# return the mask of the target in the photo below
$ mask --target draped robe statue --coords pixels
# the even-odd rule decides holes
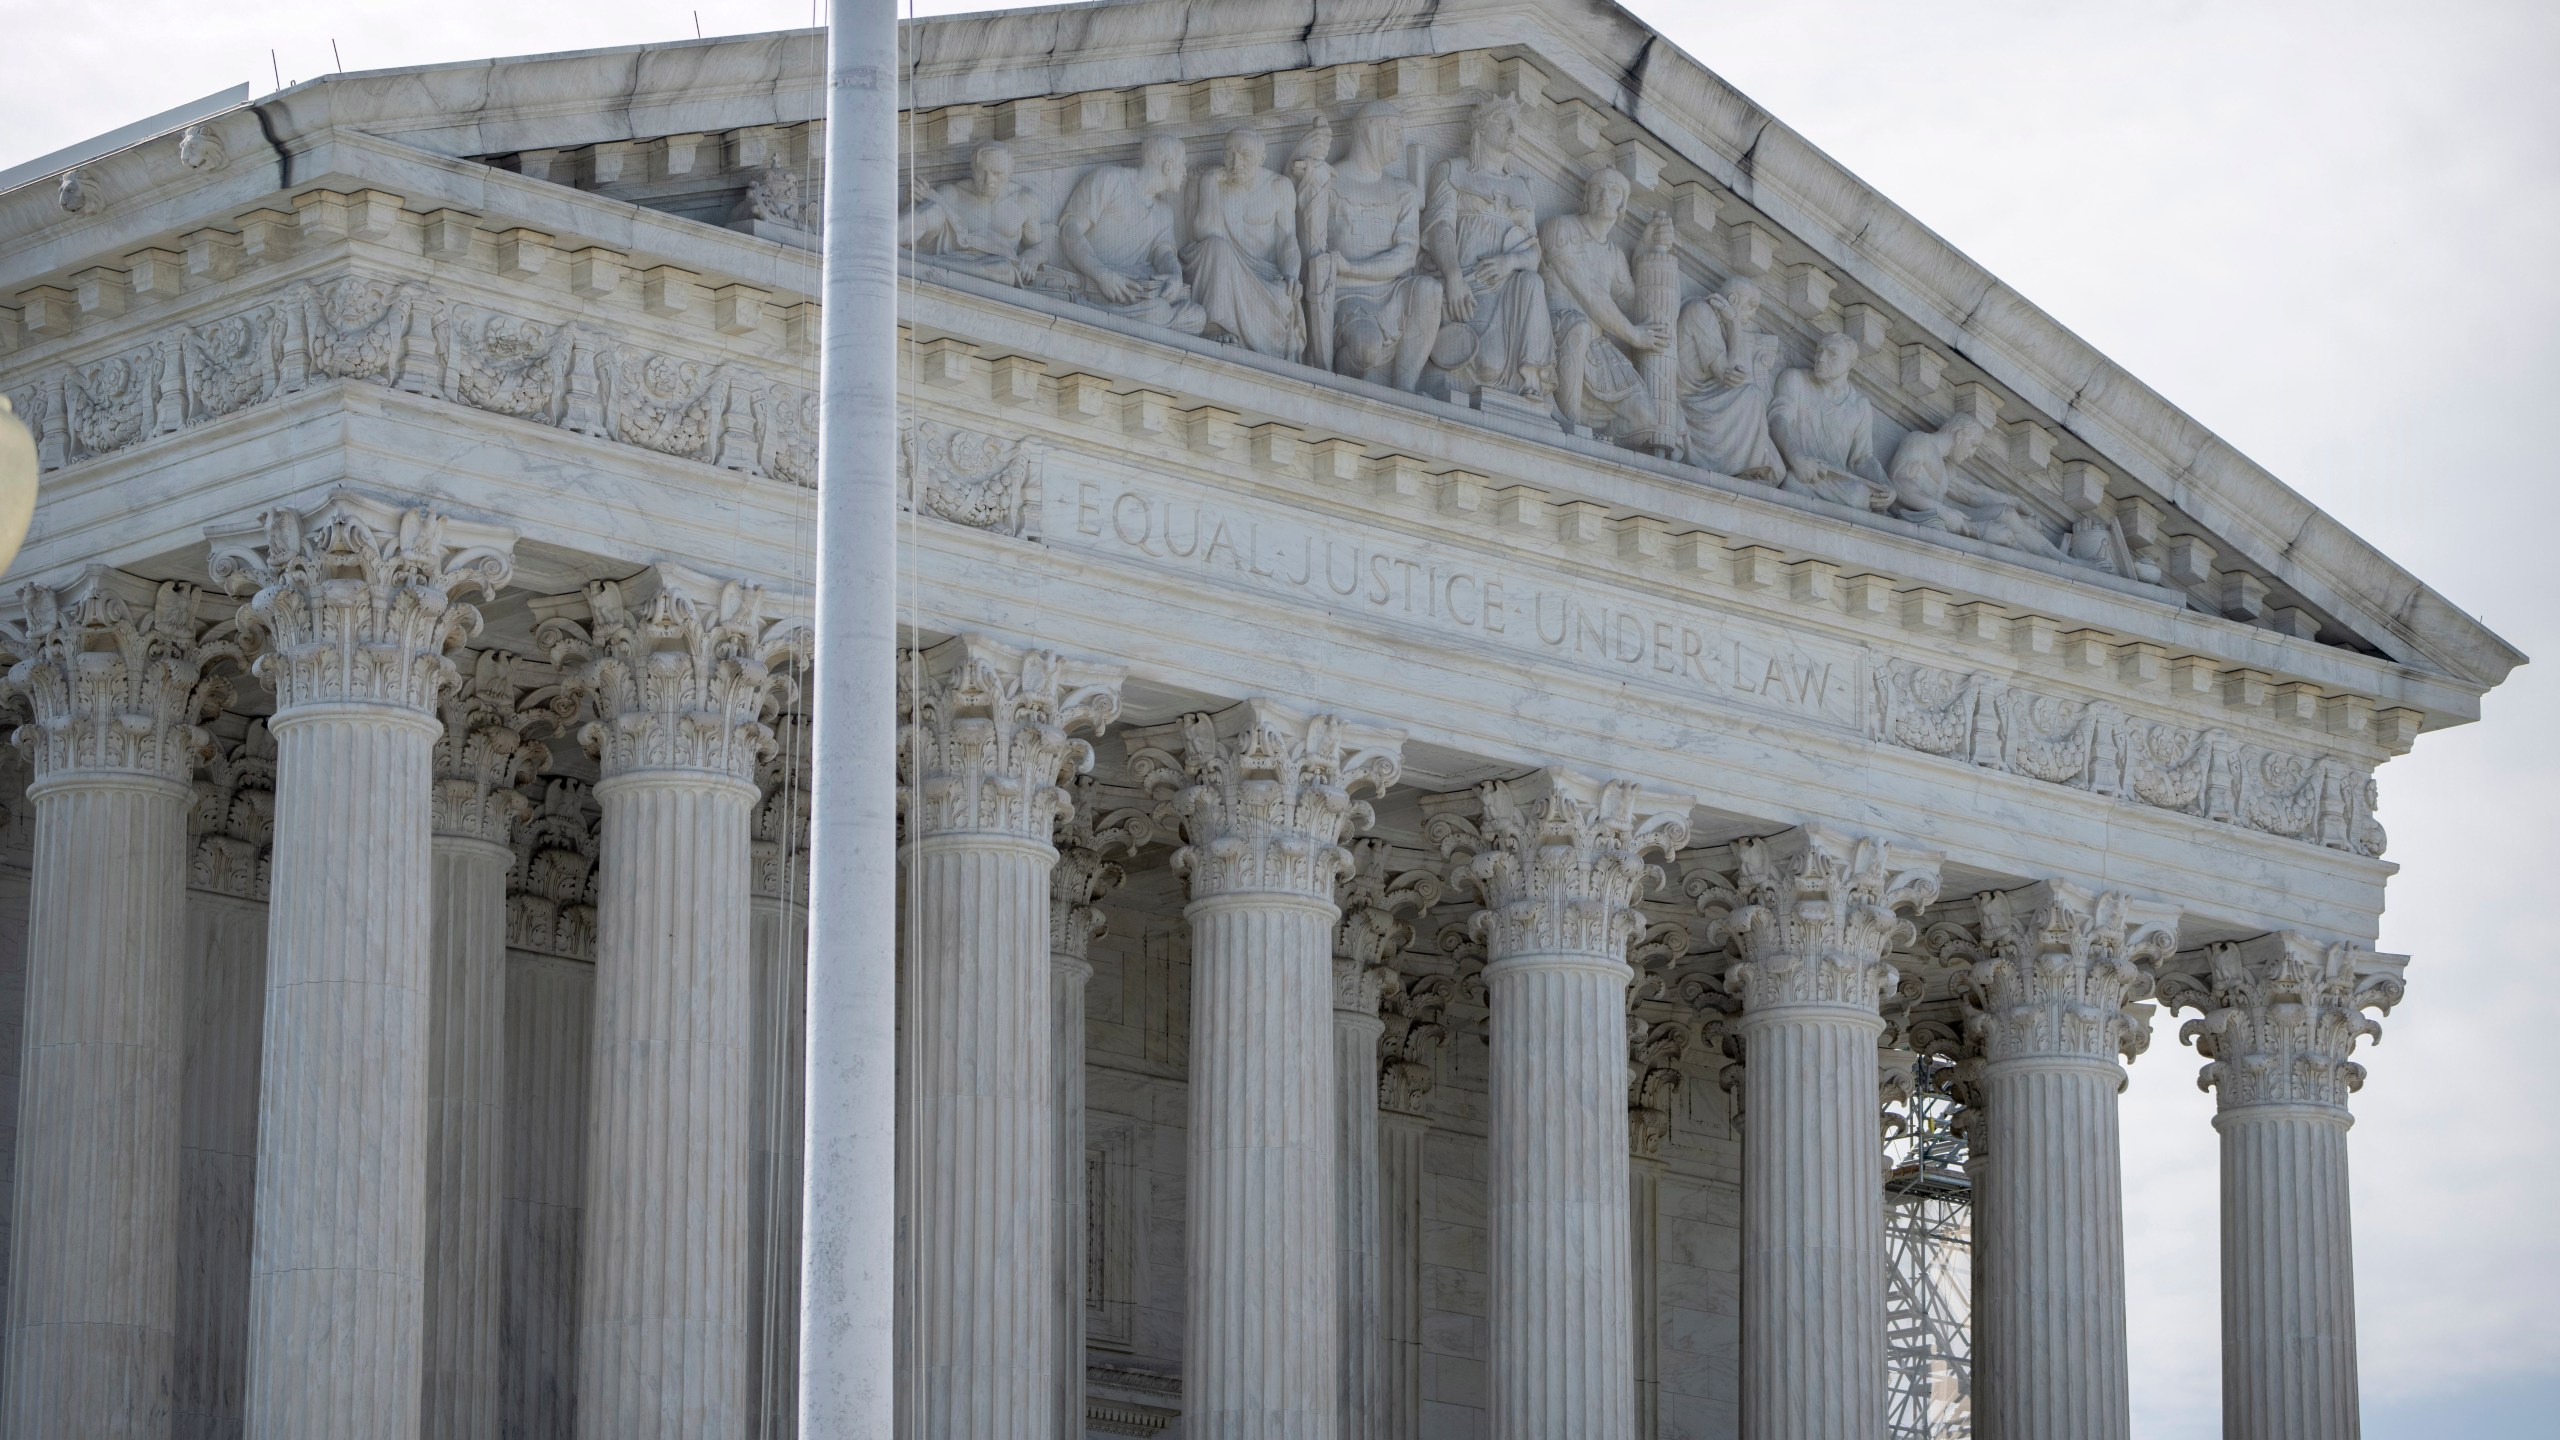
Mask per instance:
[[[1403,116],[1391,101],[1364,104],[1351,121],[1352,149],[1339,164],[1323,166],[1321,205],[1309,202],[1306,180],[1300,180],[1302,218],[1302,235],[1312,251],[1308,260],[1312,324],[1310,363],[1407,391],[1417,390],[1441,324],[1445,297],[1437,279],[1415,273],[1421,250],[1422,191],[1418,183],[1389,174],[1402,144]]]
[[[1680,404],[1683,412],[1686,462],[1720,474],[1776,484],[1784,477],[1785,463],[1770,436],[1768,418],[1772,388],[1782,354],[1776,338],[1752,328],[1761,297],[1755,281],[1738,276],[1714,296],[1690,302],[1680,313],[1678,339]]]
[[[1625,211],[1631,182],[1615,168],[1596,171],[1586,183],[1583,209],[1548,220],[1541,232],[1542,267],[1557,344],[1557,406],[1567,422],[1613,436],[1653,432],[1656,416],[1653,395],[1626,351],[1661,353],[1673,341],[1671,324],[1639,324],[1625,312],[1634,299],[1634,283],[1627,257],[1610,238]]]
[[[912,253],[930,257],[940,264],[1004,286],[1029,284],[1039,271],[1038,254],[1047,237],[1033,195],[1011,181],[1016,166],[1010,149],[998,143],[979,147],[971,156],[971,181],[932,187],[917,182],[911,207],[901,219],[901,244]]]
[[[1528,182],[1510,169],[1519,113],[1517,102],[1506,98],[1484,103],[1475,113],[1467,155],[1444,162],[1437,168],[1423,223],[1424,253],[1443,288],[1449,322],[1442,326],[1430,358],[1456,391],[1491,389],[1539,399],[1552,393],[1554,348],[1549,306],[1540,274],[1540,245]]]
[[[1882,510],[1892,502],[1895,492],[1878,467],[1873,443],[1874,415],[1871,404],[1848,376],[1858,350],[1855,339],[1835,331],[1822,337],[1812,369],[1789,369],[1777,378],[1769,414],[1769,431],[1786,466],[1781,488],[1859,509]]]
[[[1972,415],[1959,415],[1935,432],[1916,431],[1904,436],[1894,451],[1888,474],[1896,496],[1889,513],[1898,518],[2059,559],[2072,558],[2046,534],[2020,500],[1976,481],[1959,468],[1977,452],[1986,430]]]
[[[1198,178],[1190,209],[1192,241],[1182,252],[1183,268],[1213,336],[1267,355],[1296,361],[1305,350],[1306,330],[1299,276],[1301,268],[1297,193],[1290,180],[1267,170],[1265,144],[1255,131],[1239,128],[1226,137],[1223,164]]]
[[[1073,290],[1080,302],[1122,317],[1193,334],[1201,333],[1206,318],[1184,279],[1175,242],[1174,211],[1168,198],[1180,192],[1187,164],[1181,142],[1169,136],[1152,136],[1142,143],[1138,167],[1099,166],[1084,174],[1069,194],[1058,223],[1057,247],[1074,273]]]

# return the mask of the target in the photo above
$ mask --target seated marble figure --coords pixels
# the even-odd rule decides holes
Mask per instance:
[[[1057,226],[1057,247],[1068,271],[1067,289],[1081,303],[1125,318],[1197,335],[1208,321],[1184,277],[1175,238],[1174,196],[1180,194],[1188,164],[1181,141],[1161,134],[1144,140],[1136,167],[1097,166],[1078,179],[1063,207]]]
[[[1300,277],[1302,261],[1298,231],[1298,196],[1291,180],[1267,170],[1265,143],[1256,131],[1238,128],[1225,137],[1223,163],[1198,177],[1189,211],[1192,242],[1181,251],[1182,266],[1211,336],[1268,355],[1296,361],[1306,350],[1306,328]]]
[[[931,187],[917,180],[909,210],[901,218],[900,238],[903,248],[943,265],[997,284],[1015,286],[1033,283],[1040,270],[1040,255],[1048,238],[1037,200],[1027,188],[1014,184],[1015,160],[1011,151],[999,143],[979,147],[972,155],[970,181]]]
[[[1390,173],[1403,144],[1404,117],[1393,101],[1365,103],[1352,119],[1350,152],[1337,164],[1327,161],[1331,130],[1320,115],[1290,169],[1299,189],[1302,241],[1308,250],[1306,280],[1310,334],[1309,362],[1402,390],[1417,390],[1441,324],[1445,297],[1438,279],[1417,273],[1421,247],[1422,186]]]
[[[1871,404],[1849,375],[1859,349],[1854,337],[1833,331],[1820,341],[1812,368],[1789,369],[1777,378],[1769,413],[1770,434],[1785,465],[1782,489],[1859,509],[1884,510],[1896,494],[1876,462],[1873,435],[1876,418]]]
[[[1429,358],[1454,393],[1487,389],[1543,399],[1552,392],[1555,351],[1551,317],[1541,274],[1541,253],[1534,203],[1527,178],[1512,168],[1520,114],[1519,103],[1506,97],[1477,107],[1464,154],[1439,164],[1422,220],[1425,267],[1443,286],[1447,316]]]
[[[1678,321],[1678,388],[1686,462],[1720,474],[1777,485],[1786,465],[1770,436],[1769,415],[1772,387],[1783,353],[1775,337],[1754,328],[1761,297],[1756,281],[1736,276],[1715,295],[1688,302]]]

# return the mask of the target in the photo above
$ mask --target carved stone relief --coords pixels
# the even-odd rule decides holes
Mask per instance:
[[[1034,440],[1008,441],[934,421],[910,418],[901,425],[901,506],[968,527],[1037,540],[1043,506],[1040,479],[1041,444]]]

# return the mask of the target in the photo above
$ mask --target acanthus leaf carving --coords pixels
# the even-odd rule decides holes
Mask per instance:
[[[445,651],[479,630],[479,612],[455,596],[471,590],[493,597],[512,573],[512,533],[337,490],[309,513],[287,506],[272,507],[254,523],[210,529],[210,573],[233,594],[254,590],[237,614],[238,625],[260,647],[252,669],[275,691],[280,710],[311,703],[375,703],[433,713],[439,694],[459,677]]]
[[[581,960],[593,960],[597,925],[595,884],[598,842],[596,806],[589,785],[571,778],[552,778],[543,785],[541,798],[512,838],[517,860],[510,872],[507,912],[507,944],[513,948]]]
[[[806,906],[809,899],[809,823],[811,803],[812,731],[806,717],[786,714],[775,722],[776,745],[758,769],[759,800],[750,822],[751,894]]]
[[[1103,730],[1119,717],[1119,673],[1066,659],[1052,651],[1020,649],[978,636],[960,636],[926,650],[903,654],[899,671],[899,714],[913,718],[901,726],[900,813],[911,841],[943,836],[1000,834],[1046,844],[1073,805],[1065,780],[1091,767],[1091,745],[1071,732]]]
[[[1424,974],[1403,979],[1383,995],[1379,1103],[1382,1109],[1405,1115],[1422,1116],[1438,1078],[1437,1064],[1450,1036],[1444,1020],[1449,1005],[1459,997],[1460,982],[1449,974]]]
[[[2060,1059],[2105,1064],[2140,1054],[2149,1041],[2148,1007],[2135,1008],[2152,990],[2151,969],[2175,949],[2176,912],[2115,892],[2094,892],[2065,881],[2044,881],[2021,889],[1978,896],[1981,950],[1965,979],[1969,1034],[1988,1064],[2017,1059]]]
[[[645,769],[705,770],[750,785],[776,742],[769,720],[797,690],[794,673],[809,663],[809,629],[803,620],[768,617],[763,590],[662,563],[635,582],[597,581],[585,593],[587,621],[556,613],[536,627],[536,636],[596,717],[579,730],[579,742],[598,759],[606,777]]]
[[[250,900],[264,900],[267,892],[274,827],[276,748],[264,718],[251,720],[239,742],[214,744],[195,784],[196,799],[189,826],[191,841],[189,887]]]
[[[1405,915],[1422,915],[1438,902],[1445,886],[1439,876],[1426,870],[1394,871],[1388,845],[1378,839],[1359,839],[1351,842],[1352,867],[1339,886],[1336,903],[1341,912],[1334,941],[1335,1009],[1376,1016],[1384,998],[1397,984],[1394,960],[1411,944],[1415,930]]]
[[[1886,956],[1915,933],[1905,914],[1925,908],[1937,898],[1940,858],[1935,853],[1808,824],[1766,839],[1742,839],[1732,845],[1736,872],[1730,881],[1709,871],[1692,875],[1683,888],[1709,922],[1709,945],[1730,944],[1737,957],[1724,976],[1724,988],[1746,1017],[1782,1007],[1820,1005],[1879,1015],[1883,993],[1897,977]]]
[[[1144,808],[1134,806],[1113,808],[1099,781],[1089,774],[1075,774],[1066,783],[1070,803],[1057,828],[1058,859],[1051,872],[1050,905],[1052,954],[1078,961],[1086,959],[1091,942],[1106,933],[1107,923],[1099,904],[1126,879],[1112,855],[1133,853],[1155,837],[1155,818]]]
[[[507,845],[513,826],[532,814],[532,803],[517,789],[549,765],[551,751],[535,733],[565,733],[576,712],[575,698],[555,688],[530,695],[515,677],[518,656],[491,648],[471,657],[470,668],[439,702],[444,726],[433,750],[433,826],[435,833]]]
[[[2296,932],[2278,932],[2247,941],[2210,945],[2201,956],[2160,966],[2158,996],[2172,1011],[2197,1010],[2178,1035],[2208,1061],[2197,1079],[2225,1111],[2260,1105],[2312,1105],[2343,1111],[2365,1078],[2365,1069],[2351,1058],[2358,1041],[2379,1041],[2381,1026],[2367,1011],[2387,1013],[2403,999],[2405,957],[2380,955],[2355,944],[2326,944]]]
[[[243,661],[243,646],[228,624],[207,626],[199,617],[200,597],[193,585],[145,582],[105,566],[92,566],[68,587],[30,585],[21,592],[23,619],[0,625],[0,658],[10,662],[0,693],[24,701],[32,717],[12,734],[38,781],[77,770],[139,773],[185,785],[212,744],[201,722],[224,709],[232,693],[229,681],[209,668]]]
[[[1337,883],[1351,871],[1352,857],[1343,840],[1373,822],[1373,811],[1355,790],[1385,791],[1398,776],[1401,735],[1351,723],[1331,715],[1309,715],[1267,700],[1252,700],[1213,715],[1189,714],[1174,725],[1136,731],[1130,736],[1132,774],[1161,802],[1160,823],[1184,841],[1173,860],[1175,870],[1188,876],[1195,899],[1252,890],[1287,893],[1331,904]]]
[[[1471,808],[1462,796],[1426,799],[1425,833],[1454,861],[1455,886],[1479,899],[1483,907],[1471,923],[1493,963],[1524,956],[1574,956],[1622,962],[1647,924],[1635,900],[1662,881],[1662,871],[1647,856],[1674,853],[1687,842],[1689,801],[1646,792],[1632,781],[1597,779],[1553,768],[1522,781],[1488,781],[1473,791]]]

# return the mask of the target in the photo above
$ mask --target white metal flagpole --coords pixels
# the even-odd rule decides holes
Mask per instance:
[[[895,230],[898,169],[898,39],[895,0],[831,0],[824,231],[812,837],[806,1068],[806,1147],[799,1434],[806,1440],[890,1440],[893,1420],[895,1017],[896,312]]]

